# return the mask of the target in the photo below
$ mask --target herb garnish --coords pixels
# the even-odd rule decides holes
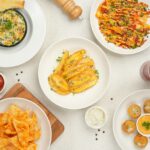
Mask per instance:
[[[95,72],[98,76],[99,74],[98,70],[95,70]]]
[[[146,121],[142,123],[142,126],[146,128],[148,130],[150,130],[150,122],[148,121]]]
[[[95,70],[95,72],[98,78],[99,78],[99,71],[97,70]]]
[[[5,28],[9,30],[10,29],[12,28],[12,22],[9,20],[5,22]]]
[[[60,62],[62,58],[63,57],[59,57],[55,60],[58,62]]]
[[[9,20],[0,20],[0,24],[6,29],[8,29],[6,30],[12,29],[12,22]]]

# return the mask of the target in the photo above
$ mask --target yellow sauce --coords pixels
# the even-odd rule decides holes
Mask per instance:
[[[144,134],[150,134],[150,115],[145,115],[140,118],[139,119],[137,124],[138,126],[139,131]]]

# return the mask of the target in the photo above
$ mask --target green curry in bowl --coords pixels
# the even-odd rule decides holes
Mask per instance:
[[[27,30],[27,26],[24,16],[19,12],[15,10],[11,9],[7,10],[6,10],[2,12],[0,12],[0,46],[9,47],[10,47],[14,46],[18,44],[22,41],[23,41],[24,38],[26,34]]]

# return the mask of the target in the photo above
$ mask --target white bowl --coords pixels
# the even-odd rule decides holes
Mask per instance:
[[[27,33],[23,41],[17,45],[13,47],[4,47],[0,46],[0,67],[4,68],[8,67],[12,67],[20,65],[28,61],[36,55],[42,46],[43,45],[46,33],[46,20],[43,12],[40,6],[36,0],[25,0],[25,5],[24,9],[18,9],[23,15],[24,16],[27,23]]]
[[[49,100],[50,100],[57,105],[68,109],[81,109],[89,106],[92,105],[98,101],[103,96],[107,89],[109,84],[110,72],[110,66],[107,57],[100,47],[99,47],[94,43],[84,38],[78,37],[72,37],[74,38],[70,38],[59,41],[53,44],[49,47],[48,48],[42,57],[39,66],[38,74],[39,80],[40,85],[42,90]],[[89,56],[94,60],[96,68],[99,71],[100,75],[100,79],[99,79],[97,84],[91,88],[81,93],[75,94],[69,94],[64,96],[58,94],[50,89],[50,86],[48,82],[48,76],[53,73],[54,68],[57,66],[56,58],[57,59],[59,55],[60,57],[65,48],[66,49],[68,50],[72,53],[80,49],[85,49],[87,53],[88,57]]]
[[[6,87],[6,83],[7,83],[5,75],[2,73],[0,73],[0,74],[3,78],[4,82],[4,86],[3,87],[1,91],[0,89],[0,94],[3,93]]]
[[[23,98],[19,98],[13,97],[12,98],[8,98],[0,100],[0,112],[5,112],[8,107],[12,104],[16,104],[17,105],[23,109],[26,110],[30,110],[36,113],[39,124],[41,128],[41,135],[40,139],[35,143],[37,143],[37,147],[38,149],[36,150],[48,150],[50,148],[52,132],[51,130],[51,126],[47,116],[43,110],[36,104],[32,102],[29,100]]]
[[[138,126],[138,122],[140,118],[147,115],[150,116],[150,113],[146,113],[144,114],[143,114],[137,119],[136,124],[137,129],[140,134],[147,137],[150,137],[150,134],[144,134],[139,130]]]
[[[105,39],[105,38],[99,29],[98,22],[98,20],[95,15],[99,6],[104,0],[95,0],[92,6],[90,16],[90,21],[92,29],[93,32],[96,38],[101,45],[112,52],[119,54],[128,55],[135,54],[144,50],[148,49],[148,48],[150,45],[150,34],[148,37],[147,41],[140,47],[133,49],[127,49],[119,47],[112,43],[108,43]],[[149,0],[142,0],[142,2],[146,2],[145,3],[149,4]],[[148,22],[150,23],[150,19]]]
[[[94,129],[100,129],[101,128],[106,124],[107,120],[107,114],[105,110],[101,107],[99,106],[93,106],[87,110],[85,114],[85,121],[88,126]],[[103,124],[99,125],[92,125],[89,120],[90,120],[89,115],[90,111],[94,109],[98,109],[102,111],[104,115],[104,119],[105,117]]]

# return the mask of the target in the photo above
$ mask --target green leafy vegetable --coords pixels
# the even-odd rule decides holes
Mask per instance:
[[[9,20],[0,20],[0,24],[3,28],[8,30],[13,28],[11,27],[13,26],[11,21]]]
[[[142,126],[146,128],[148,130],[150,130],[150,122],[148,120],[146,123],[146,121],[142,123]]]
[[[58,62],[60,62],[62,58],[60,57],[59,57],[55,60]]]
[[[5,28],[9,30],[10,29],[12,29],[12,22],[9,20],[8,19],[5,23]]]

